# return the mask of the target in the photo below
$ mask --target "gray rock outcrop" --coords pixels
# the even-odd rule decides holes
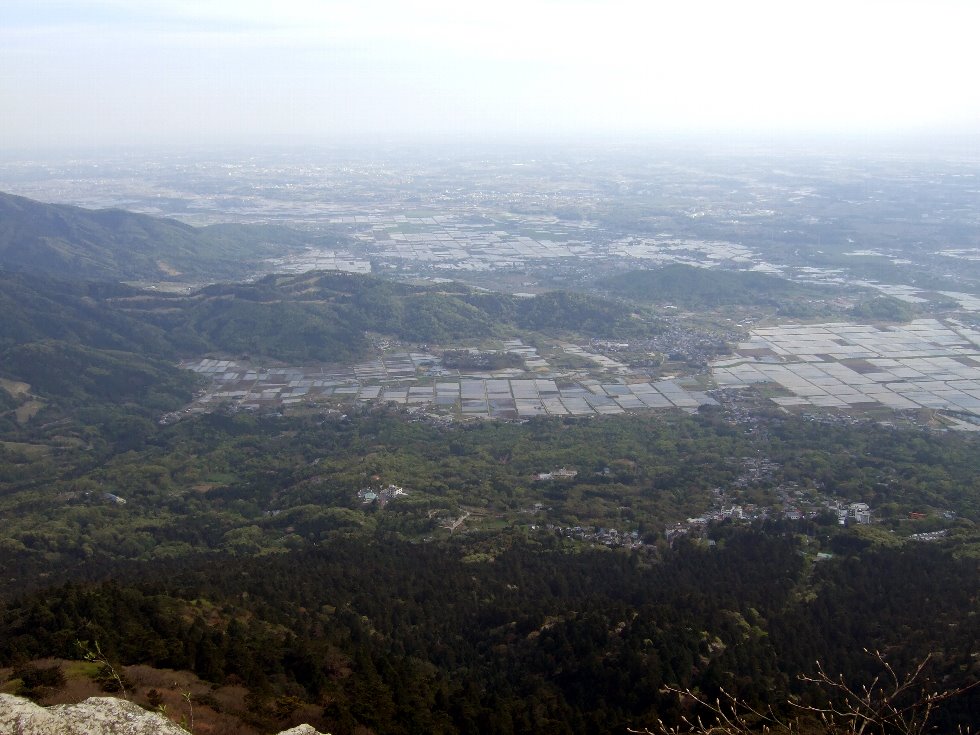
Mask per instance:
[[[187,735],[187,731],[159,714],[148,711],[131,702],[111,697],[91,697],[77,704],[42,707],[26,699],[6,694],[0,694],[0,735]],[[302,725],[285,731],[279,735],[323,735],[308,725]]]

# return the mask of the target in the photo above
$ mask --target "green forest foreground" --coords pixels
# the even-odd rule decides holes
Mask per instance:
[[[876,672],[864,649],[880,651],[900,671],[931,655],[929,673],[936,687],[959,688],[980,679],[978,601],[977,440],[970,436],[877,426],[823,424],[776,413],[737,421],[724,409],[600,418],[440,426],[391,409],[303,417],[201,416],[166,427],[120,410],[111,422],[88,425],[84,446],[66,442],[39,453],[8,444],[3,451],[1,666],[11,667],[11,687],[21,686],[28,662],[49,657],[79,659],[79,641],[98,642],[109,663],[192,671],[217,693],[199,701],[198,719],[229,686],[249,692],[233,715],[257,732],[277,732],[297,711],[322,730],[337,733],[619,733],[692,714],[692,705],[667,689],[688,688],[710,698],[729,691],[754,706],[819,699],[798,676],[824,668],[861,682]],[[830,513],[797,522],[778,518],[780,491],[868,503],[875,509],[875,525],[841,528]],[[710,508],[720,486],[735,501],[773,509],[771,520],[721,522],[667,541],[667,526]],[[557,531],[570,526],[636,530],[642,543],[631,549],[613,549]],[[946,704],[934,722],[945,729],[979,719],[976,688]],[[357,490],[393,484],[407,491],[384,506],[364,503]],[[542,483],[534,475],[560,467],[577,469],[575,478]],[[909,539],[911,534],[939,530],[947,535],[930,544]],[[767,472],[746,472],[765,457]],[[446,522],[469,514],[452,532]],[[26,693],[58,696],[43,687]]]
[[[166,669],[191,669],[218,692],[232,685],[248,689],[239,717],[261,731],[278,731],[292,709],[309,702],[306,719],[324,731],[412,733],[626,732],[627,726],[654,726],[659,719],[674,723],[692,708],[665,687],[689,688],[712,700],[724,690],[760,709],[772,704],[781,715],[791,714],[780,702],[824,704],[823,696],[796,677],[815,673],[815,661],[852,681],[867,682],[877,671],[862,644],[881,651],[897,670],[906,672],[931,653],[928,687],[959,688],[977,680],[977,564],[937,547],[870,548],[814,564],[798,536],[777,530],[719,527],[713,547],[685,540],[665,553],[624,553],[582,548],[573,553],[553,541],[507,533],[461,541],[418,544],[381,536],[335,540],[309,549],[250,558],[207,555],[113,567],[113,581],[63,584],[8,601],[0,622],[0,657],[14,668],[41,657],[79,658],[79,641],[97,641],[114,667],[138,662]],[[976,689],[948,702],[933,721],[943,733],[977,721]],[[472,560],[471,549],[482,541],[494,545],[493,559]],[[217,696],[197,695],[200,707],[216,707]]]

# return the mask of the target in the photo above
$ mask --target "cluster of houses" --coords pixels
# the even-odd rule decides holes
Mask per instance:
[[[389,485],[381,487],[370,487],[359,490],[357,494],[358,499],[362,501],[363,504],[368,505],[375,503],[382,508],[389,502],[399,497],[407,496],[407,492],[401,487],[390,483]]]
[[[939,530],[912,534],[909,537],[910,540],[925,542],[930,542],[937,541],[945,537],[949,534],[949,529],[943,529]]]
[[[871,511],[868,505],[864,503],[856,502],[847,506],[837,505],[838,523],[841,525],[847,525],[853,523],[864,525],[871,523]]]
[[[740,520],[749,520],[773,518],[782,518],[788,520],[799,520],[816,517],[825,509],[837,514],[838,524],[844,526],[853,524],[866,525],[872,523],[872,511],[867,504],[859,502],[847,504],[832,500],[826,502],[825,507],[811,506],[805,510],[786,502],[780,511],[751,504],[715,508],[697,517],[689,518],[666,529],[665,534],[668,541],[678,536],[686,534],[693,529],[704,527],[710,523],[729,519]],[[720,491],[716,496],[721,497]]]
[[[746,520],[768,517],[768,509],[758,509],[752,504],[746,506],[734,505],[727,508],[720,508],[706,512],[700,516],[688,518],[683,522],[679,522],[665,529],[665,537],[668,542],[679,536],[685,535],[694,529],[702,528],[714,521],[721,521],[729,519]]]
[[[574,478],[578,475],[578,470],[570,470],[563,467],[556,470],[536,474],[534,479],[538,481],[565,480],[569,480]]]
[[[614,528],[572,526],[565,527],[548,524],[545,529],[561,536],[570,538],[580,541],[588,541],[610,547],[626,548],[633,549],[642,547],[644,544],[638,531],[620,531]]]

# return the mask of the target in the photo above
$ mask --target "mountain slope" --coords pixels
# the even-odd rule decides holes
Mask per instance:
[[[517,334],[524,330],[569,331],[604,337],[651,332],[659,325],[635,316],[631,307],[592,296],[554,292],[527,299],[501,294],[479,294],[462,287],[425,287],[342,273],[312,272],[300,275],[272,275],[248,284],[215,284],[186,295],[141,290],[120,284],[73,282],[26,274],[0,272],[0,377],[28,383],[44,397],[84,401],[147,401],[161,390],[169,396],[187,397],[194,381],[178,379],[182,373],[172,366],[179,357],[209,353],[250,354],[295,363],[314,361],[345,362],[363,357],[369,348],[366,332],[381,333],[409,341],[443,343]],[[156,408],[168,403],[158,395],[150,402]]]
[[[635,271],[614,276],[604,280],[602,284],[611,294],[646,302],[668,302],[684,308],[706,308],[737,305],[774,305],[795,299],[818,300],[836,297],[841,294],[833,288],[795,282],[773,275],[757,272],[715,270],[680,264],[671,264],[658,269]]]
[[[172,348],[161,329],[152,327],[138,317],[132,317],[108,305],[113,300],[139,296],[145,292],[120,284],[80,282],[70,282],[26,274],[0,272],[0,312],[5,316],[0,322],[0,349],[39,340],[58,340],[80,342],[91,348],[122,350],[134,350],[153,355],[170,354]]]
[[[177,221],[117,210],[91,210],[65,205],[48,204],[0,192],[0,269],[41,274],[70,279],[115,280],[219,279],[239,276],[247,271],[248,261],[271,255],[274,246],[298,247],[306,240],[304,235],[286,228],[230,226],[193,227]]]

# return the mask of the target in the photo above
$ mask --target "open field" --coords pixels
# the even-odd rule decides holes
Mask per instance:
[[[17,399],[24,397],[30,392],[30,386],[28,383],[1,378],[0,379],[0,388],[8,392],[13,397]]]

